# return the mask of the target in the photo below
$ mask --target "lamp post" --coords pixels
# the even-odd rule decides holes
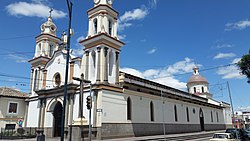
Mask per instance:
[[[61,141],[64,141],[64,131],[65,115],[67,99],[67,87],[68,83],[67,85],[68,79],[68,70],[69,58],[70,44],[71,32],[70,34],[71,29],[71,25],[72,11],[72,4],[73,6],[72,2],[69,2],[69,0],[65,0],[67,1],[67,4],[69,15],[68,31],[67,44],[66,51],[67,49],[66,64],[65,76],[64,93],[63,106],[62,110],[62,114],[61,129]]]
[[[81,140],[84,140],[83,133],[82,123],[83,111],[83,90],[84,84],[90,84],[90,97],[91,95],[91,81],[87,80],[84,79],[84,75],[82,74],[81,73],[81,78],[73,77],[73,80],[79,81],[80,83],[80,87],[79,102],[80,115],[81,121],[81,128],[80,126],[81,132]],[[89,123],[89,127],[91,127],[91,122],[89,119],[90,125]],[[90,131],[89,134],[90,135],[91,135]],[[91,141],[91,137],[89,137],[90,139]],[[91,129],[88,130],[91,131]]]

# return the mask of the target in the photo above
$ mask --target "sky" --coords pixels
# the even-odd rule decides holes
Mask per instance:
[[[242,55],[247,54],[250,48],[250,0],[222,0],[218,1],[212,0],[114,0],[113,8],[119,13],[118,22],[119,24],[118,29],[119,39],[127,44],[121,48],[121,53],[120,70],[131,74],[182,90],[187,91],[186,83],[192,74],[192,68],[196,66],[200,67],[200,74],[208,80],[210,92],[216,100],[230,103],[229,98],[229,88],[231,93],[234,108],[240,110],[250,110],[250,98],[249,93],[250,87],[245,76],[240,75],[239,70],[234,63],[238,62]],[[0,86],[5,86],[14,88],[25,92],[29,92],[30,65],[27,61],[33,58],[35,49],[35,37],[41,33],[40,26],[46,21],[49,14],[49,9],[53,9],[52,15],[53,21],[57,27],[57,36],[60,37],[63,31],[67,31],[68,23],[68,11],[66,1],[50,0],[1,0],[0,9],[2,10],[0,13],[1,20],[0,25],[0,58]],[[83,47],[77,42],[81,39],[85,38],[87,34],[88,22],[86,11],[94,6],[93,0],[71,0],[73,7],[72,27],[74,30],[74,34],[71,39],[71,48],[75,56],[82,56],[83,52]],[[226,86],[228,81],[229,87]]]

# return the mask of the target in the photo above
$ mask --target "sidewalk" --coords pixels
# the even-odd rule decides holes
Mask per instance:
[[[220,130],[216,131],[209,131],[197,132],[189,133],[173,134],[161,135],[150,136],[134,137],[123,138],[111,139],[104,139],[107,141],[107,140],[110,141],[136,141],[149,140],[162,138],[163,139],[164,137],[167,138],[176,137],[180,137],[194,135],[211,134],[215,133],[224,132],[226,131],[223,130]],[[56,137],[58,138],[46,138],[45,141],[60,141],[60,137]],[[36,141],[36,138],[31,138],[33,139],[29,139],[13,140],[16,141]],[[0,140],[1,141],[11,141],[9,140]],[[99,140],[91,140],[94,141],[101,141]]]

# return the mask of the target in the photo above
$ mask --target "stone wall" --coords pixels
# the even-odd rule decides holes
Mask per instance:
[[[102,139],[112,138],[123,137],[142,136],[159,135],[163,135],[164,128],[162,123],[134,123],[130,124],[122,123],[103,123],[102,126]],[[193,132],[197,132],[201,131],[200,125],[198,124],[164,124],[165,126],[165,130],[166,134],[181,133]],[[212,125],[205,124],[205,131],[216,130],[223,130],[227,127],[224,125],[220,125],[216,124]]]

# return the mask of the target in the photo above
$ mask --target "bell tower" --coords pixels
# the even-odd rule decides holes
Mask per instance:
[[[41,34],[36,37],[36,41],[35,52],[33,59],[29,60],[29,62],[31,65],[31,74],[30,78],[31,78],[30,82],[30,86],[31,94],[34,95],[35,95],[35,91],[36,91],[42,88],[42,81],[43,75],[47,74],[46,73],[46,70],[43,70],[46,64],[53,55],[56,50],[58,50],[60,41],[61,39],[56,36],[57,27],[56,26],[53,22],[52,20],[51,13],[54,10],[50,10],[50,14],[48,17],[46,22],[41,25]]]
[[[119,80],[119,72],[120,52],[120,48],[125,44],[118,39],[117,32],[117,22],[118,12],[112,8],[113,0],[94,0],[94,7],[87,11],[89,22],[88,34],[86,38],[78,43],[84,46],[84,52],[85,50],[84,59],[82,66],[84,66],[82,70],[86,79],[94,83],[113,84],[118,84]]]

